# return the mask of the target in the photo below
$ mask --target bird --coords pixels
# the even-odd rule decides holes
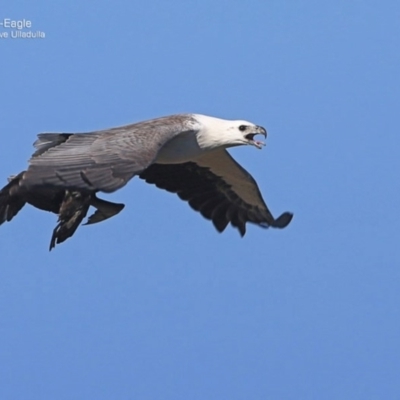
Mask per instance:
[[[228,152],[228,148],[249,144],[260,150],[266,143],[255,139],[256,135],[268,136],[264,127],[242,120],[228,120],[200,114],[175,114],[113,128],[84,133],[40,133],[34,144],[36,150],[30,158],[28,168],[20,173],[9,178],[8,184],[0,190],[0,225],[13,219],[26,203],[35,207],[58,215],[58,223],[52,234],[49,250],[71,237],[87,214],[90,206],[96,209],[85,225],[97,223],[116,215],[124,208],[124,204],[114,203],[98,198],[97,193],[111,193],[122,188],[135,176],[157,187],[176,194],[204,217],[212,222],[218,232],[222,233],[229,224],[238,230],[241,236],[245,235],[247,222],[263,227],[285,228],[291,221],[294,215],[290,212],[285,212],[275,219],[269,210],[254,179]]]

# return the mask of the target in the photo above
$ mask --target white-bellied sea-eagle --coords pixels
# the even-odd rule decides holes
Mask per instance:
[[[136,175],[148,182],[177,195],[194,209],[213,222],[216,229],[222,233],[229,223],[244,236],[247,221],[263,227],[285,228],[290,222],[293,214],[285,212],[275,220],[263,199],[256,183],[252,176],[232,158],[226,149],[234,146],[251,145],[260,148],[265,144],[255,139],[258,134],[266,136],[266,130],[262,127],[243,120],[225,120],[198,114],[178,114],[115,128],[87,133],[40,133],[34,145],[36,150],[29,161],[29,169],[9,178],[8,184],[0,191],[0,224],[13,218],[27,202],[37,208],[58,214],[58,223],[52,234],[50,249],[72,236],[92,205],[97,210],[88,219],[87,224],[97,223],[115,215],[123,209],[123,204],[112,203],[98,198],[97,192],[111,193],[123,187]]]

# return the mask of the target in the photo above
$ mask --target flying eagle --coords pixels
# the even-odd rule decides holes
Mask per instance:
[[[223,232],[229,223],[239,230],[241,236],[245,235],[247,221],[265,227],[285,228],[290,222],[293,215],[287,212],[274,219],[263,199],[256,183],[252,176],[231,157],[226,149],[234,146],[251,145],[261,150],[264,143],[254,139],[257,134],[267,136],[265,128],[246,121],[231,121],[198,114],[179,114],[100,131],[88,133],[40,133],[34,145],[36,150],[29,161],[28,169],[15,176],[10,177],[8,183],[0,192],[0,224],[12,219],[26,203],[40,209],[58,214],[58,223],[52,234],[50,249],[72,236],[86,215],[91,205],[97,210],[88,219],[87,225],[100,222],[117,214],[124,208],[123,204],[112,203],[98,198],[96,194],[100,192],[111,193],[123,187],[136,175],[159,188],[175,193],[195,210],[211,221],[219,232]]]

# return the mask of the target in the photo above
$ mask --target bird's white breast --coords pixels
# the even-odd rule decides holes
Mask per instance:
[[[166,164],[175,164],[182,163],[194,160],[205,152],[200,147],[197,140],[196,133],[193,131],[189,131],[181,134],[175,137],[169,141],[162,147],[158,153],[155,163]]]

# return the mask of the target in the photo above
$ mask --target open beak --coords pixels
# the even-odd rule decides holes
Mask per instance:
[[[266,139],[267,135],[267,131],[264,128],[260,126],[256,126],[255,128],[255,132],[250,133],[245,136],[245,137],[248,141],[248,144],[252,145],[260,149],[264,146],[265,146],[265,143],[261,141],[255,140],[254,139],[256,135],[260,134],[264,136]]]

